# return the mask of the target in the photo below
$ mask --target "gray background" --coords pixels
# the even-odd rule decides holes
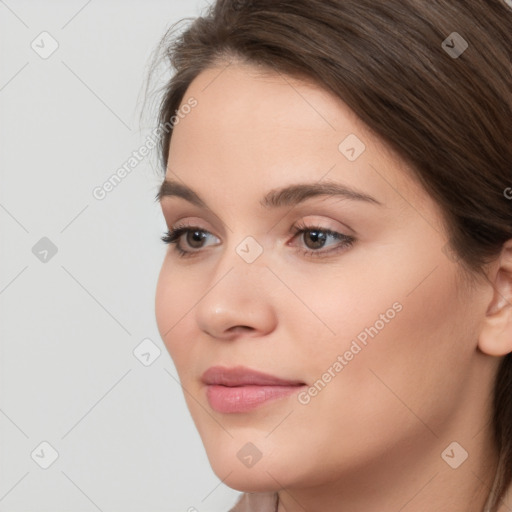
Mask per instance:
[[[173,364],[158,333],[154,312],[155,286],[166,247],[159,239],[165,227],[162,215],[153,200],[162,177],[154,150],[102,201],[92,194],[144,144],[153,128],[151,114],[139,122],[145,92],[144,84],[152,52],[166,29],[180,18],[198,15],[207,5],[206,0],[125,1],[103,0],[42,1],[0,0],[0,375],[0,512],[189,511],[227,511],[240,493],[224,486],[212,471],[186,406]],[[146,338],[150,354],[136,358],[133,350]],[[52,449],[41,442],[49,443],[59,456],[46,470],[41,466],[52,462]],[[58,49],[48,57],[46,53],[58,42]]]

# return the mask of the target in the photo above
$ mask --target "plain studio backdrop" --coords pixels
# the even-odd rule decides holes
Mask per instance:
[[[153,200],[162,177],[158,168],[155,148],[139,160],[133,160],[143,146],[151,147],[151,115],[139,120],[144,98],[144,85],[152,52],[167,28],[182,17],[197,16],[207,5],[206,0],[72,0],[50,1],[6,0],[0,2],[0,512],[188,512],[227,511],[240,493],[224,486],[211,470],[203,447],[187,409],[173,364],[160,338],[154,314],[155,285],[166,248],[160,240],[165,225],[160,210]],[[106,184],[113,175],[122,176],[115,187]]]

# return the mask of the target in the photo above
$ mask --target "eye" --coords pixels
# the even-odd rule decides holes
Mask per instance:
[[[190,226],[179,226],[168,231],[161,239],[165,244],[174,244],[174,251],[181,257],[186,257],[198,252],[205,246],[203,243],[207,239],[209,235],[213,236],[211,233],[198,227]],[[185,241],[188,246],[192,248],[192,250],[188,250],[182,247],[181,242],[184,235]]]
[[[308,226],[301,224],[292,228],[293,233],[295,234],[294,239],[298,238],[302,238],[307,248],[303,252],[304,255],[317,257],[328,256],[332,255],[352,246],[356,240],[354,237],[337,232],[318,226]],[[326,243],[330,240],[334,241],[333,248],[326,250],[320,250],[330,246]]]
[[[307,249],[301,249],[302,255],[315,257],[330,256],[350,247],[355,243],[356,239],[351,236],[318,226],[309,226],[302,224],[293,227],[291,231],[294,235],[293,239],[302,238]],[[196,226],[177,226],[166,233],[161,239],[165,243],[174,245],[173,250],[181,257],[189,257],[200,252],[203,248],[214,244],[205,244],[209,237],[214,235],[209,232]],[[325,250],[325,248],[330,246],[334,246],[329,249]],[[181,245],[184,238],[185,246]],[[329,244],[330,239],[333,243]]]

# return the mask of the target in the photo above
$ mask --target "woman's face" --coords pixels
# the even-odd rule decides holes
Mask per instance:
[[[262,74],[248,65],[234,64],[207,69],[193,82],[182,101],[196,106],[184,109],[173,134],[166,180],[195,192],[193,196],[170,184],[160,202],[168,228],[190,227],[166,253],[156,288],[156,315],[159,331],[176,366],[191,414],[216,474],[234,489],[253,491],[312,486],[373,471],[384,463],[400,471],[403,461],[425,460],[425,453],[433,454],[431,463],[447,474],[451,471],[440,455],[453,440],[467,448],[471,439],[485,424],[486,405],[493,368],[477,349],[479,323],[493,295],[476,287],[462,297],[456,262],[445,249],[447,241],[438,207],[407,173],[404,165],[374,136],[369,133],[343,102],[317,87],[277,74]],[[219,366],[228,369],[243,367],[292,382],[293,386],[267,385],[231,387],[248,381],[222,381],[230,386],[208,386],[201,380],[206,369]],[[349,188],[362,196],[336,193],[333,186]],[[307,188],[278,192],[299,185]]]

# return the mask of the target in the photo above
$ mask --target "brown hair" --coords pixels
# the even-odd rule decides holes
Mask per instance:
[[[363,122],[410,166],[415,176],[441,208],[449,237],[450,254],[455,257],[468,277],[485,277],[485,266],[497,257],[504,243],[512,237],[512,201],[506,192],[512,184],[512,81],[510,52],[512,48],[512,11],[503,0],[429,0],[217,0],[206,13],[177,34],[172,26],[159,45],[175,72],[165,88],[158,118],[160,127],[169,126],[169,121],[177,112],[192,81],[205,69],[234,59],[312,81],[332,92],[347,104]],[[494,436],[500,459],[491,510],[496,510],[512,478],[512,353],[502,359],[495,383],[494,406]],[[166,128],[160,138],[160,156],[166,168],[172,129]]]

